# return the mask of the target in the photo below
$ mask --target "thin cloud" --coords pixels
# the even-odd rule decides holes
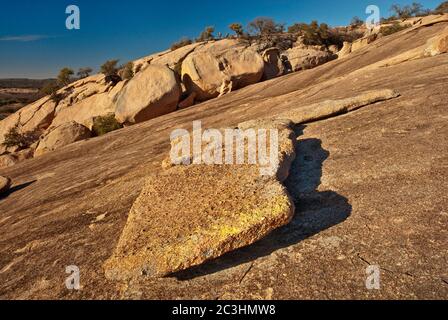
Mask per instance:
[[[44,39],[50,38],[49,36],[43,35],[21,35],[19,36],[8,36],[0,37],[0,41],[20,42],[29,42],[38,41]]]

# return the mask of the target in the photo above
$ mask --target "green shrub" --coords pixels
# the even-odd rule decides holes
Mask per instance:
[[[100,68],[100,72],[104,74],[106,76],[112,76],[117,75],[118,69],[117,65],[119,61],[120,60],[107,60]]]
[[[95,135],[97,136],[101,136],[110,132],[123,128],[123,126],[115,119],[115,115],[114,114],[110,114],[108,115],[95,117],[92,130]]]
[[[204,31],[200,34],[199,38],[197,38],[197,42],[201,42],[208,41],[216,39],[215,38],[213,34],[215,32],[215,28],[212,26],[208,26],[210,27],[206,27]]]
[[[352,18],[350,25],[352,27],[359,27],[363,25],[364,23],[364,21],[357,16],[356,16]]]
[[[397,17],[401,19],[405,19],[413,17],[426,15],[430,13],[427,12],[429,11],[424,9],[423,5],[417,2],[413,2],[411,5],[407,5],[403,6],[396,4],[392,5],[390,11],[394,12]]]
[[[173,43],[171,46],[171,51],[174,51],[185,46],[189,45],[193,43],[191,39],[185,38],[183,38],[177,42]]]
[[[439,14],[448,13],[448,1],[446,1],[442,2],[435,10],[435,13]]]
[[[59,73],[57,78],[59,83],[61,86],[65,86],[71,83],[72,79],[71,77],[74,75],[74,71],[71,69],[66,67],[66,68],[61,69]]]
[[[328,47],[332,45],[337,45],[340,49],[345,41],[351,42],[363,36],[359,31],[353,30],[351,31],[343,30],[340,28],[330,28],[328,24],[324,23],[318,23],[318,21],[313,21],[309,24],[303,23],[297,23],[293,25],[288,28],[288,33],[295,34],[301,36],[305,45],[315,45],[324,46]]]
[[[120,68],[119,74],[122,80],[129,80],[133,78],[134,76],[134,64],[133,62],[129,62]]]
[[[412,26],[409,24],[407,24],[403,25],[396,21],[392,25],[388,26],[385,26],[381,27],[380,32],[383,36],[387,36],[398,32],[408,28]]]
[[[17,125],[9,130],[5,135],[3,145],[8,148],[13,147],[17,147],[20,149],[26,149],[30,147],[34,143],[39,140],[39,134],[35,131],[31,131],[23,133],[20,133]]]
[[[238,23],[231,23],[233,24],[229,25],[229,29],[230,29],[235,33],[238,38],[243,36],[244,34],[244,30],[242,24]]]
[[[90,67],[86,67],[84,68],[80,68],[77,73],[78,77],[81,79],[83,79],[89,76],[93,71]]]

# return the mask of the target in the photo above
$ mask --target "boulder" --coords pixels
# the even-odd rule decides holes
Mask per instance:
[[[1,156],[0,157],[0,168],[5,168],[10,167],[14,165],[19,162],[15,157],[10,154],[6,154]]]
[[[270,176],[261,176],[259,165],[204,165],[176,166],[170,167],[157,176],[148,177],[146,184],[130,211],[128,220],[113,255],[105,264],[106,277],[113,280],[129,280],[143,276],[150,277],[162,277],[203,263],[221,256],[226,253],[251,244],[261,239],[274,230],[289,223],[294,215],[294,205],[286,189],[281,183],[286,178],[288,170],[295,156],[294,144],[295,134],[290,128],[285,128],[279,132],[279,162]]]
[[[378,36],[377,34],[372,34],[370,35],[369,35],[360,39],[358,39],[352,43],[351,48],[351,52],[354,52],[363,48],[367,46],[376,40]]]
[[[10,179],[6,177],[0,176],[0,195],[1,195],[7,192],[9,189],[11,185],[11,179]]]
[[[332,116],[348,113],[369,105],[380,102],[385,101],[399,97],[400,93],[398,91],[390,89],[382,89],[378,90],[374,90],[363,92],[363,93],[353,97],[339,100],[328,100],[286,111],[278,116],[277,119],[289,119],[296,124],[304,124],[304,123],[326,119]]]
[[[189,93],[196,92],[198,101],[204,101],[229,92],[229,88],[233,90],[237,89],[259,82],[262,78],[264,70],[264,59],[253,48],[249,48],[240,43],[236,40],[227,40],[229,39],[210,43],[196,50],[185,58],[182,64],[182,80],[186,87]]]
[[[16,126],[18,127],[19,133],[32,132],[30,131],[42,132],[50,126],[54,118],[56,104],[47,97],[39,100],[21,109],[0,122],[0,146],[4,141],[4,135],[12,128]],[[1,147],[0,154],[7,150],[3,147]]]
[[[54,127],[74,121],[83,125],[91,129],[93,123],[92,118],[99,116],[103,116],[115,112],[115,105],[112,99],[108,93],[97,93],[71,105],[60,109],[57,113],[51,126]],[[120,84],[116,85],[120,87]]]
[[[181,89],[179,81],[174,72],[166,66],[149,65],[147,68],[141,71],[133,77],[122,91],[118,94],[115,113],[117,121],[123,124],[133,124],[149,120],[172,112],[176,110],[181,94]]]
[[[339,51],[339,47],[336,45],[331,45],[328,47],[328,51],[332,53],[333,54],[338,54]]]
[[[282,60],[280,54],[280,50],[275,47],[267,49],[263,52],[262,56],[265,63],[264,71],[262,80],[269,80],[280,76],[285,73],[285,68]]]
[[[329,61],[334,59],[334,55],[330,51],[321,50],[321,46],[299,46],[287,50],[284,54],[286,55],[291,65],[292,72],[309,69],[316,67]]]
[[[195,43],[182,47],[178,49],[153,58],[149,64],[151,65],[168,66],[170,69],[180,71],[182,62],[185,58],[199,47],[203,46],[205,44],[198,42],[200,43]]]
[[[34,153],[35,149],[36,148],[32,147],[27,149],[17,151],[0,156],[0,168],[4,168],[13,166],[18,163],[25,160],[33,158]]]
[[[65,123],[49,131],[42,139],[39,143],[34,153],[34,156],[39,156],[46,153],[56,150],[72,143],[90,138],[92,135],[90,130],[86,127],[73,121]]]
[[[344,42],[343,45],[342,49],[337,53],[338,57],[338,58],[342,58],[348,55],[352,52],[352,43],[348,42]]]
[[[427,48],[425,50],[424,55],[427,56],[434,56],[448,52],[448,28],[445,28],[443,32],[439,35],[429,40],[427,44]]]

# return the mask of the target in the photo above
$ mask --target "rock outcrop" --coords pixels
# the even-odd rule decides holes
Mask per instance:
[[[0,156],[0,169],[10,167],[18,163],[18,160],[10,154],[5,154]]]
[[[137,74],[120,93],[117,98],[115,114],[117,121],[123,124],[133,124],[149,120],[176,110],[181,93],[181,88],[178,79],[173,71],[165,66],[149,65],[148,67]]]
[[[262,80],[269,80],[280,76],[285,74],[285,67],[281,58],[281,54],[279,48],[273,47],[275,48],[270,48],[265,50],[262,55],[263,59],[265,63],[264,71]]]
[[[0,168],[3,168],[10,167],[22,161],[33,158],[34,153],[35,149],[37,146],[37,142],[30,146],[29,148],[8,153],[5,154],[0,156]]]
[[[376,34],[372,34],[359,39],[358,39],[351,44],[351,52],[354,52],[359,50],[367,46],[372,43],[377,39],[378,35]]]
[[[19,133],[31,132],[32,131],[38,133],[42,132],[50,126],[54,118],[56,104],[47,97],[39,100],[23,108],[0,122],[0,154],[6,151],[6,148],[2,146],[5,138],[4,138],[10,129],[17,126]]]
[[[86,127],[73,121],[71,122],[65,123],[50,130],[43,138],[39,143],[34,153],[34,156],[40,156],[44,154],[58,149],[72,143],[90,138],[92,135],[91,131]]]
[[[294,140],[295,136],[288,123],[276,123],[262,125],[266,129],[279,130],[279,161],[273,169],[272,175],[261,176],[259,165],[206,165],[174,166],[157,176],[148,178],[142,192],[131,209],[127,223],[112,257],[105,264],[106,275],[109,279],[124,280],[145,276],[150,277],[160,277],[195,266],[234,250],[256,242],[277,228],[290,222],[294,213],[294,206],[286,190],[281,183],[287,178],[290,166],[295,157]],[[223,154],[230,150],[225,148]]]
[[[259,82],[263,76],[264,68],[264,60],[254,49],[246,47],[236,40],[223,40],[210,43],[196,50],[185,58],[182,64],[182,80],[189,93],[196,92],[198,101],[203,101],[217,97],[230,91],[244,87]]]
[[[424,54],[426,57],[430,56],[434,56],[448,52],[448,26],[441,34],[429,40],[425,49]]]
[[[73,121],[81,124],[91,129],[93,124],[93,118],[100,116],[105,116],[115,111],[115,101],[118,94],[126,85],[128,81],[122,81],[113,87],[110,83],[106,83],[104,75],[97,75],[84,79],[80,80],[67,87],[64,99],[57,105],[55,118],[52,123],[52,126],[56,126]]]
[[[340,100],[329,100],[306,106],[301,107],[295,110],[288,111],[277,116],[278,119],[289,119],[297,124],[301,124],[324,119],[337,115],[339,115],[354,111],[365,106],[399,97],[400,95],[397,91],[389,89],[382,90],[376,90],[365,92],[357,96]]]
[[[289,49],[285,51],[285,55],[288,59],[294,72],[304,70],[311,69],[329,61],[334,59],[335,55],[328,51],[324,50],[319,46],[308,46],[302,45]]]
[[[348,55],[352,52],[352,43],[345,41],[341,50],[337,53],[338,57],[338,58],[342,58]]]
[[[269,299],[446,299],[446,242],[448,173],[446,164],[448,127],[447,90],[448,54],[422,56],[427,47],[427,41],[442,34],[447,22],[379,39],[373,44],[348,56],[313,69],[253,85],[216,100],[210,100],[193,109],[167,115],[160,121],[151,121],[108,135],[70,145],[46,155],[0,170],[0,175],[10,177],[14,182],[14,190],[0,200],[0,231],[4,241],[0,241],[0,292],[3,299],[124,299],[151,300],[164,299],[209,300]],[[296,206],[294,218],[290,223],[251,245],[209,262],[166,278],[154,279],[145,277],[117,283],[106,278],[102,268],[106,262],[109,277],[125,278],[146,270],[147,262],[155,261],[152,276],[161,270],[169,271],[173,265],[183,267],[200,262],[201,252],[208,244],[193,236],[221,221],[215,219],[222,209],[242,209],[232,203],[254,203],[262,211],[275,203],[274,198],[262,194],[281,194],[280,178],[268,178],[266,184],[251,179],[256,173],[254,168],[230,170],[226,167],[209,168],[176,166],[163,170],[159,163],[169,151],[169,137],[174,128],[190,128],[192,119],[200,118],[206,127],[227,128],[252,128],[247,120],[279,117],[286,112],[304,125],[295,125],[297,156],[284,183]],[[336,104],[385,88],[400,92],[400,97],[375,103],[353,112],[328,118],[328,112],[317,114],[323,121],[313,121],[315,115],[303,116],[309,106]],[[380,290],[365,290],[366,265],[378,264],[385,272]],[[67,292],[64,282],[66,265],[80,266],[82,290]],[[419,58],[396,64],[381,63],[417,48]],[[171,260],[148,258],[172,248]],[[192,228],[201,220],[191,219],[194,204],[205,227]],[[189,254],[175,254],[179,248],[192,248]],[[233,184],[219,184],[220,177],[226,183],[227,172]],[[210,242],[211,248],[222,248],[222,243]],[[282,221],[269,219],[268,228]],[[226,227],[238,219],[224,219]],[[226,236],[235,229],[220,229]],[[141,226],[154,226],[154,232]],[[237,247],[237,239],[228,248]],[[189,213],[184,218],[177,211]]]

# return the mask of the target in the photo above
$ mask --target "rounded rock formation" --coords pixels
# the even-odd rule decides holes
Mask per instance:
[[[86,127],[73,121],[60,125],[52,130],[40,141],[34,154],[35,157],[58,149],[72,143],[90,138],[92,135],[90,130]]]
[[[295,47],[287,50],[285,54],[290,62],[292,71],[299,71],[314,68],[331,60],[335,57],[331,52],[322,50],[320,46],[304,46]]]
[[[254,49],[246,47],[235,40],[221,40],[204,46],[190,54],[183,62],[182,67],[182,79],[189,93],[196,92],[196,100],[203,101],[214,98],[234,90],[259,82],[262,78],[264,70],[264,59]]]
[[[119,94],[117,98],[115,114],[117,121],[123,124],[133,124],[142,122],[176,111],[181,93],[181,88],[178,79],[173,71],[166,66],[150,65],[138,73],[126,86]]]
[[[269,80],[281,76],[285,73],[285,69],[280,53],[280,49],[274,47],[265,50],[262,55],[265,62],[264,74],[263,75],[263,80]]]

